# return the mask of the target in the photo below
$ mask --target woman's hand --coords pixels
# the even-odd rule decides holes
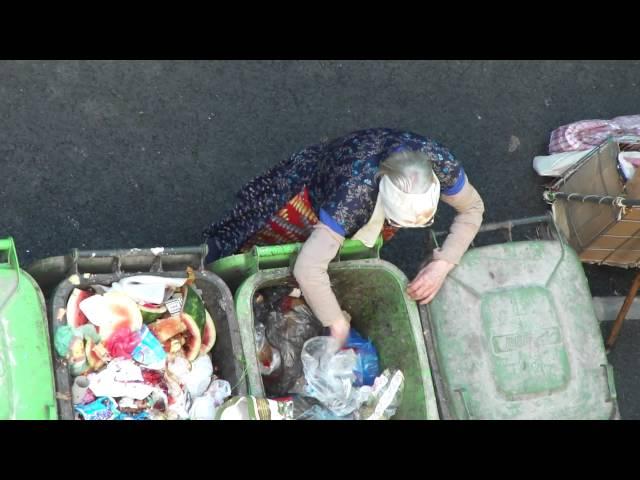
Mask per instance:
[[[340,318],[332,323],[330,327],[331,336],[339,342],[339,346],[341,347],[345,344],[347,339],[349,335],[350,327],[350,315],[343,311],[343,314],[349,315],[349,317],[344,317]]]
[[[443,260],[436,260],[431,262],[421,269],[413,281],[407,286],[407,292],[410,297],[421,304],[427,304],[434,298],[440,289],[447,275],[456,265]]]

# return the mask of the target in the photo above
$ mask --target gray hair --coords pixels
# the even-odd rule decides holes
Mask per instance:
[[[431,186],[433,182],[433,175],[432,163],[428,154],[420,151],[400,151],[391,155],[381,163],[376,178],[387,175],[394,185],[406,193],[417,194],[426,192]]]

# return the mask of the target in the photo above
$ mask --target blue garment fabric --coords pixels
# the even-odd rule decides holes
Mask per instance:
[[[375,177],[381,162],[398,149],[425,152],[431,160],[434,172],[440,182],[442,194],[452,195],[458,192],[464,184],[464,173],[460,164],[448,149],[435,141],[415,133],[386,128],[373,128],[354,132],[334,140],[313,145],[302,149],[249,182],[238,194],[235,206],[218,221],[211,225],[202,233],[211,250],[206,262],[235,253],[248,240],[264,227],[269,219],[274,215],[292,198],[306,187],[313,207],[320,219],[338,233],[348,238],[368,222],[373,212],[377,198],[379,184]]]
[[[465,179],[465,175],[462,167],[460,167],[460,171],[457,179],[455,183],[451,186],[447,188],[441,189],[441,193],[448,196],[452,196],[460,192],[466,183]]]
[[[328,226],[334,231],[340,235],[344,237],[346,233],[343,227],[331,216],[325,210],[321,208],[319,214],[319,220],[323,223]]]

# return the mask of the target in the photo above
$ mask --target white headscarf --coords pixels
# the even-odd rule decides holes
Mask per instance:
[[[426,224],[435,216],[440,195],[440,182],[433,173],[433,182],[428,191],[420,194],[405,193],[397,187],[393,183],[386,175],[381,178],[375,209],[369,222],[352,237],[360,241],[369,247],[373,246],[382,229],[386,217],[399,225],[410,228]]]

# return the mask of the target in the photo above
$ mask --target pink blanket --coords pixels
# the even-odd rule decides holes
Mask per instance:
[[[556,129],[551,133],[549,149],[550,154],[580,150],[585,150],[597,146],[611,136],[637,135],[640,136],[640,115],[630,115],[617,117],[610,120],[585,120],[576,122],[562,126]]]

